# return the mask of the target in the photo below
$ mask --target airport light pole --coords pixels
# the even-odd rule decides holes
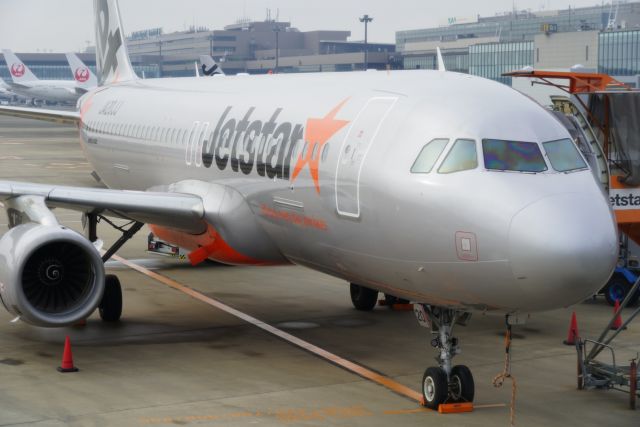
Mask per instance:
[[[373,18],[366,14],[365,15],[360,18],[359,17],[360,22],[364,23],[365,27],[364,52],[364,70],[368,70],[368,23],[372,22]]]
[[[159,47],[159,77],[162,77],[163,75],[163,69],[162,71],[163,66],[162,47],[162,40],[160,37],[158,41]]]
[[[280,28],[277,24],[274,26],[275,38],[275,62],[274,73],[278,74],[279,58],[279,36]]]

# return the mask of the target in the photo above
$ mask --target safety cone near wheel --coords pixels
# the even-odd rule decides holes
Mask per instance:
[[[61,366],[57,368],[58,371],[63,373],[72,372],[77,372],[78,368],[74,367],[71,346],[69,336],[66,336]]]
[[[615,318],[615,319],[610,329],[613,330],[617,330],[621,328],[622,326],[622,321],[621,316],[619,313]],[[614,310],[614,314],[619,311],[620,305],[619,300],[615,300]]]
[[[568,332],[568,338],[562,342],[566,345],[575,345],[576,341],[579,337],[579,335],[577,323],[577,319],[575,311],[572,314],[572,315]]]

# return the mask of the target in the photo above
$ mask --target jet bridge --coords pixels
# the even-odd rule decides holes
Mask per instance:
[[[554,112],[572,135],[576,144],[588,161],[596,178],[610,197],[619,228],[638,244],[640,243],[640,91],[622,83],[605,74],[524,70],[505,73],[504,76],[521,77],[536,79],[531,83],[555,87],[567,93],[567,97],[555,96],[551,98]]]
[[[638,356],[627,366],[616,363],[615,350],[610,344],[613,340],[640,312],[639,306],[614,333],[610,334],[612,325],[625,307],[635,305],[640,297],[640,266],[637,260],[630,259],[629,239],[640,245],[640,91],[626,85],[605,74],[589,73],[533,71],[506,72],[505,76],[535,78],[532,84],[553,86],[566,92],[568,96],[551,96],[553,112],[568,130],[589,164],[594,175],[610,199],[616,218],[621,237],[620,261],[613,276],[602,291],[610,303],[622,302],[604,331],[597,340],[581,339],[577,340],[578,368],[578,389],[595,387],[621,390],[629,393],[631,409],[635,409],[640,379],[637,368]],[[606,349],[610,354],[610,360],[604,361],[596,357]]]

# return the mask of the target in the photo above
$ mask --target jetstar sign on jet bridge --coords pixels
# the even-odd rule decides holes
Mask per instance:
[[[77,113],[1,106],[3,114],[77,123],[86,156],[110,190],[0,181],[0,197],[8,212],[11,228],[0,241],[0,295],[6,308],[26,322],[42,326],[66,326],[90,315],[99,306],[103,319],[118,320],[122,303],[116,277],[104,275],[103,261],[92,243],[97,215],[111,215],[146,223],[161,239],[190,250],[192,263],[208,258],[225,263],[267,265],[293,262],[349,281],[353,303],[360,311],[373,309],[378,291],[410,300],[437,326],[440,367],[427,369],[422,386],[427,406],[435,407],[445,399],[474,400],[473,378],[467,366],[451,366],[459,342],[451,335],[451,326],[474,310],[507,314],[522,314],[574,304],[595,293],[609,278],[617,258],[616,231],[609,205],[565,128],[549,112],[519,93],[494,81],[445,71],[404,71],[235,76],[138,80],[130,66],[116,0],[94,0],[100,86],[80,98]],[[59,225],[49,208],[58,206],[86,212],[89,219],[89,239]]]

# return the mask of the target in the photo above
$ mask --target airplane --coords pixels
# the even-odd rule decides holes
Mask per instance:
[[[62,102],[75,103],[81,95],[87,92],[85,86],[77,83],[73,80],[39,80],[33,73],[12,51],[6,49],[2,51],[13,81],[8,83],[12,91],[27,98],[34,99],[40,99],[52,102]]]
[[[11,99],[15,97],[16,95],[10,90],[10,86],[1,78],[0,79],[0,98]]]
[[[226,75],[216,62],[210,55],[200,55],[201,70],[203,75],[205,76]]]
[[[67,53],[65,54],[77,86],[77,91],[84,93],[97,86],[97,78],[90,68],[85,65],[78,57],[75,53]]]
[[[574,305],[593,295],[608,279],[616,265],[618,244],[611,208],[567,130],[546,109],[505,85],[478,77],[439,70],[376,72],[285,74],[215,78],[139,79],[131,69],[117,0],[94,0],[99,87],[80,97],[77,112],[0,106],[1,114],[77,124],[85,156],[109,188],[101,189],[0,181],[0,194],[11,228],[0,240],[0,298],[8,311],[27,323],[48,327],[67,326],[89,316],[97,308],[104,321],[118,321],[122,310],[122,294],[118,277],[104,274],[104,262],[146,223],[157,238],[188,250],[192,265],[208,259],[235,265],[299,264],[349,282],[351,300],[356,310],[373,310],[379,293],[412,301],[419,323],[430,327],[439,366],[427,368],[420,384],[425,404],[433,409],[445,401],[474,401],[474,379],[468,366],[451,363],[461,346],[452,329],[476,312],[505,316],[508,325],[521,323],[530,313]],[[100,255],[97,220],[106,215],[133,221],[120,239]],[[51,210],[54,206],[82,211],[87,225],[84,236],[59,224]]]

